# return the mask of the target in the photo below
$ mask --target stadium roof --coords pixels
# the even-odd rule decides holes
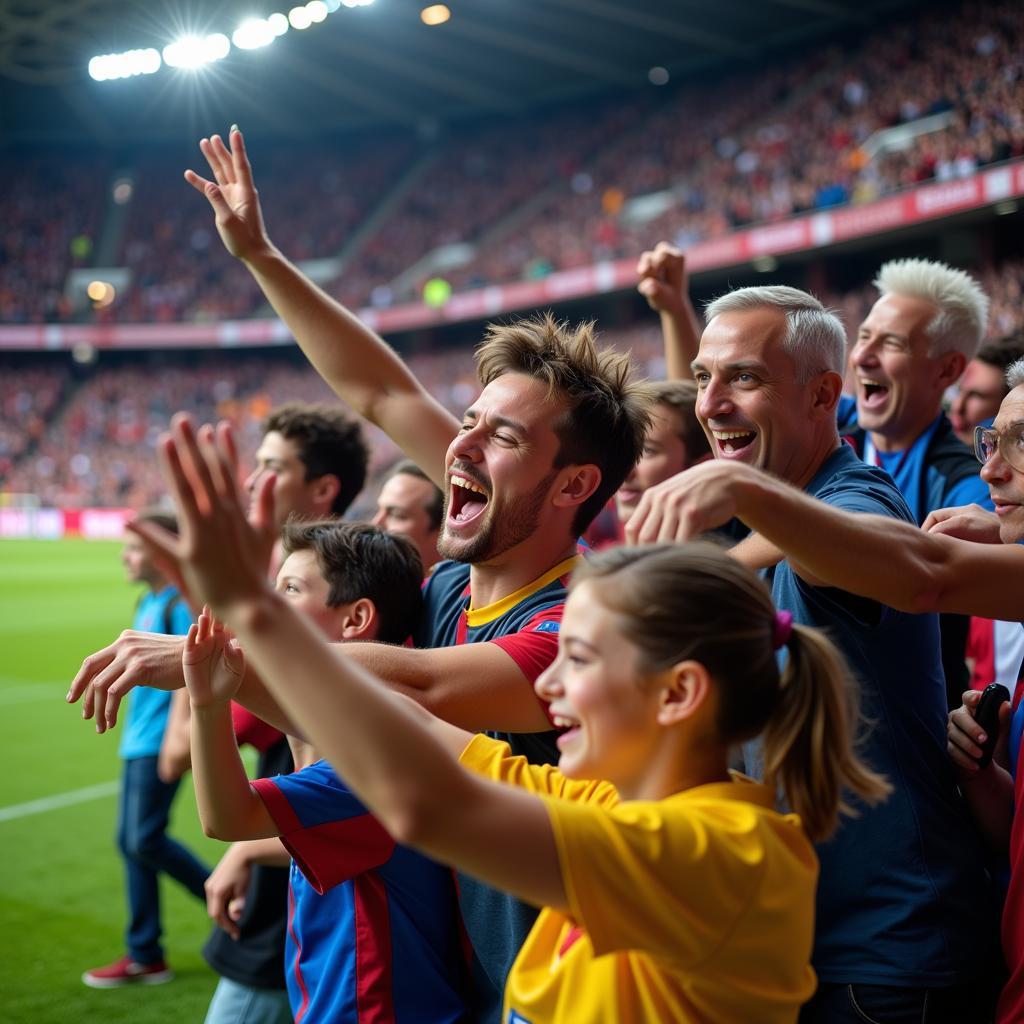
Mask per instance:
[[[164,68],[156,74],[99,83],[87,76],[88,59],[98,54],[165,45],[185,33],[231,33],[244,18],[286,11],[299,0],[145,1],[135,0],[0,0],[0,137],[6,146],[48,142],[110,145],[195,137],[237,122],[252,130],[293,139],[387,125],[418,129],[455,118],[513,114],[560,99],[647,88],[650,68],[665,67],[674,80],[710,69],[748,66],[772,51],[823,36],[871,29],[915,0],[519,0],[448,0],[452,19],[434,28],[422,23],[419,12],[433,0],[376,0],[370,6],[340,9],[305,32],[291,30],[265,49],[232,51],[226,60],[198,71]]]

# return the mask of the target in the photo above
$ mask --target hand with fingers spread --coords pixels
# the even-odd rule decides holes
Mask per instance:
[[[626,526],[627,541],[632,544],[674,541],[685,542],[704,532],[724,524],[736,515],[738,496],[752,473],[756,481],[757,472],[748,467],[719,460],[699,464],[645,491],[637,508]]]
[[[183,653],[182,664],[185,683],[193,707],[206,707],[216,704],[229,704],[236,694],[244,674],[244,655],[236,640],[228,635],[221,623],[214,619],[208,608],[204,608],[197,622],[191,626]]]
[[[976,504],[966,506],[936,510],[931,512],[922,525],[922,529],[928,532],[980,543],[997,544],[1001,543],[999,518],[993,513]]]
[[[253,183],[252,173],[241,132],[233,126],[229,135],[230,149],[218,134],[200,140],[200,148],[210,168],[214,181],[206,179],[190,169],[184,172],[185,179],[198,191],[204,194],[214,211],[216,227],[228,252],[243,261],[274,250],[265,229],[257,192]]]
[[[219,618],[233,603],[267,590],[267,568],[277,534],[273,518],[273,474],[267,474],[259,483],[250,523],[245,514],[248,501],[239,485],[233,440],[229,425],[221,422],[216,431],[207,424],[196,431],[188,417],[180,414],[173,418],[171,435],[161,438],[158,448],[162,470],[177,505],[180,535],[176,536],[150,522],[131,522],[127,527],[141,537],[153,559],[174,568],[191,594],[208,605]]]
[[[643,252],[638,262],[637,271],[640,279],[637,288],[654,311],[679,315],[686,311],[688,278],[683,251],[665,242],[659,242],[654,249]]]

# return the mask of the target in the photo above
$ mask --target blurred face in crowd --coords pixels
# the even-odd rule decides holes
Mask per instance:
[[[438,549],[443,558],[481,564],[494,559],[541,531],[568,531],[572,519],[555,506],[552,488],[562,471],[553,467],[561,443],[554,428],[566,409],[558,398],[549,396],[546,384],[521,373],[505,373],[487,385],[475,403],[464,414],[461,430],[448,449],[444,516]]]
[[[1000,436],[999,445],[981,469],[981,477],[989,487],[996,514],[1000,522],[1000,538],[1003,543],[1016,543],[1024,540],[1024,384],[1014,389],[1004,398],[992,427]]]
[[[821,443],[825,423],[817,407],[823,375],[814,375],[808,383],[799,383],[800,369],[783,345],[787,327],[785,313],[773,307],[766,306],[742,311],[724,312],[714,317],[705,330],[692,368],[698,388],[696,414],[707,435],[715,458],[739,462],[768,471],[802,487],[817,466],[810,464]]]
[[[997,414],[1006,389],[1002,369],[976,359],[969,362],[959,382],[957,394],[951,405],[949,414],[954,431],[964,443],[973,446],[975,425],[992,418]]]
[[[373,525],[392,534],[405,536],[417,546],[425,570],[438,561],[437,545],[440,529],[432,524],[429,508],[434,498],[435,488],[431,482],[411,474],[400,472],[392,476],[384,483],[377,500],[377,511],[372,521]]]
[[[330,474],[306,481],[306,468],[301,459],[299,446],[276,431],[270,431],[264,435],[256,454],[256,467],[245,481],[246,488],[252,499],[261,480],[270,472],[276,475],[273,493],[275,525],[282,526],[292,514],[306,519],[330,516],[332,502],[339,486],[337,478]]]
[[[651,426],[646,436],[641,457],[615,495],[616,509],[620,521],[625,524],[635,510],[645,490],[681,472],[690,465],[686,444],[683,439],[684,426],[681,414],[669,404],[657,403],[651,411]]]
[[[913,296],[890,294],[879,298],[860,328],[850,359],[856,379],[856,393],[859,425],[874,435],[874,442],[880,451],[907,449],[938,415],[945,390],[954,383],[964,368],[964,356],[956,351],[937,356],[929,355],[930,343],[926,330],[936,314],[936,308],[929,301]]]
[[[144,583],[154,588],[163,583],[163,577],[151,561],[140,538],[133,534],[127,533],[122,546],[121,559],[128,581],[134,583]]]

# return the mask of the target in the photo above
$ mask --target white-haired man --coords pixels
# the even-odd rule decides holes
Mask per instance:
[[[955,384],[978,349],[986,328],[989,300],[970,275],[938,262],[921,259],[905,259],[884,263],[874,283],[881,294],[859,329],[850,359],[857,381],[855,423],[850,416],[852,402],[840,410],[840,431],[848,435],[865,461],[886,469],[895,480],[919,525],[934,509],[987,501],[987,490],[978,475],[978,466],[969,448],[957,439],[941,405],[946,390]]]
[[[865,809],[818,850],[821,867],[813,964],[820,982],[817,994],[803,1012],[802,1021],[818,1024],[876,1019],[922,1021],[924,1005],[935,1024],[966,1020],[974,1001],[973,982],[982,969],[987,927],[984,886],[976,880],[981,844],[960,803],[945,748],[946,710],[936,616],[908,614],[824,585],[795,562],[782,561],[769,572],[774,602],[800,623],[826,629],[843,652],[861,685],[861,699],[874,727],[864,737],[863,756],[894,784],[894,794],[883,806]],[[694,474],[762,469],[818,500],[811,503],[886,517],[879,521],[914,528],[910,510],[889,476],[866,464],[839,437],[836,418],[845,354],[845,334],[840,322],[809,294],[788,287],[745,288],[717,299],[706,311],[708,323],[692,368],[699,391],[696,412],[710,439],[715,459],[647,490],[626,529],[630,540],[671,540],[688,527],[674,496]],[[750,746],[743,752],[749,770],[760,775],[760,750]]]
[[[989,506],[987,489],[978,474],[978,465],[970,449],[959,440],[941,406],[945,391],[957,382],[978,349],[987,324],[989,300],[973,277],[943,263],[922,259],[902,259],[883,264],[874,283],[881,294],[858,331],[850,359],[856,380],[856,402],[840,403],[840,432],[847,436],[865,462],[884,468],[894,479],[919,525],[933,510],[973,503]],[[943,616],[941,623],[943,662],[949,706],[956,706],[970,676],[964,659],[970,620],[961,616]]]

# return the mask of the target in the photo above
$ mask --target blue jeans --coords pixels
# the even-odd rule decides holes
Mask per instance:
[[[162,961],[160,904],[158,874],[163,871],[205,902],[204,883],[211,870],[184,846],[166,835],[171,804],[178,789],[178,783],[166,784],[157,776],[157,756],[124,760],[119,807],[117,842],[125,861],[129,921],[126,937],[127,952],[137,963],[150,964]]]
[[[822,983],[800,1014],[799,1024],[984,1024],[991,1019],[991,1012],[978,985],[973,984],[931,989],[855,984]]]
[[[292,1024],[293,1019],[286,990],[262,989],[243,985],[222,976],[206,1013],[205,1024]]]

